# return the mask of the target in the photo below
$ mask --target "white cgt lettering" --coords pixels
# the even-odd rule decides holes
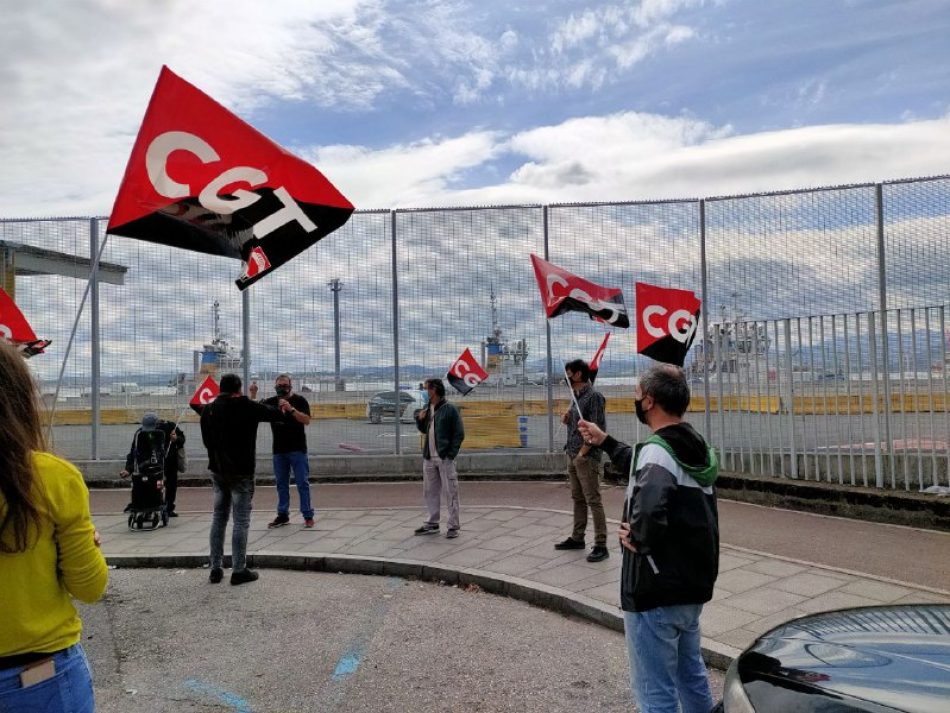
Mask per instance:
[[[12,329],[8,325],[0,323],[0,337],[8,340],[12,340]]]
[[[198,395],[198,402],[205,405],[211,402],[213,395],[212,391],[209,387],[205,387],[201,389]]]
[[[471,366],[466,362],[460,359],[452,366],[451,373],[462,380],[468,387],[476,387],[481,381],[477,375],[471,372]]]
[[[684,309],[676,310],[670,314],[667,324],[667,330],[652,323],[651,319],[655,316],[662,317],[668,313],[667,309],[658,305],[651,305],[643,309],[642,316],[644,327],[648,333],[655,338],[662,338],[668,334],[678,341],[685,344],[696,330],[696,320],[694,315]]]
[[[606,322],[613,324],[625,313],[624,308],[617,304],[592,298],[589,294],[578,288],[572,288],[567,296],[587,304],[594,312],[609,311],[610,315],[604,318]],[[548,303],[553,304],[558,298],[554,291],[554,285],[560,285],[566,288],[569,284],[566,279],[554,272],[547,275]]]
[[[199,137],[187,132],[171,131],[162,134],[153,139],[146,152],[146,172],[156,192],[167,198],[182,198],[191,194],[191,186],[173,180],[167,173],[167,160],[174,151],[183,150],[192,154],[206,164],[219,161],[220,157],[212,146]],[[251,188],[264,184],[268,177],[264,171],[253,167],[239,166],[225,170],[203,188],[198,196],[198,201],[205,209],[221,215],[229,215],[251,205],[260,199],[259,195],[244,189],[232,190],[234,198],[223,199],[219,193],[226,185],[244,181]],[[253,227],[253,236],[262,238],[286,224],[296,222],[307,232],[312,232],[317,226],[307,216],[285,188],[281,186],[274,189],[274,194],[282,204],[282,208],[257,222]]]

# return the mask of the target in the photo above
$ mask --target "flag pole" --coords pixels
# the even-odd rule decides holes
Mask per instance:
[[[109,236],[107,232],[91,266],[90,273],[74,322],[66,347],[58,378],[57,384],[49,414],[49,422],[47,428],[47,440],[52,443],[53,426],[57,403],[68,359],[85,303],[88,296]]]
[[[179,413],[176,420],[173,424],[172,433],[177,429],[180,422],[186,410],[190,407],[190,403],[185,405]],[[165,451],[165,458],[170,451],[171,445],[171,441],[170,438]]]

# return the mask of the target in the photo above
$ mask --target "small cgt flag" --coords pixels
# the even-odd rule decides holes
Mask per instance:
[[[590,375],[589,381],[592,385],[596,379],[600,366],[611,332],[606,332],[604,337],[589,365]]]
[[[219,387],[216,381],[209,375],[197,388],[189,404],[191,408],[200,414],[204,406],[210,403],[219,395],[220,391]]]
[[[470,350],[466,348],[448,371],[447,380],[461,395],[467,395],[478,385],[488,378],[488,374],[475,359]]]
[[[692,291],[667,288],[637,282],[635,286],[637,318],[637,338],[638,352],[658,361],[682,366],[694,339],[701,311],[701,302]]]
[[[549,319],[560,315],[568,311],[577,311],[585,313],[592,319],[620,328],[629,328],[629,320],[621,289],[604,287],[588,281],[532,254],[531,259],[546,315]]]
[[[44,353],[45,348],[51,344],[51,340],[45,339],[38,339],[32,328],[20,309],[6,291],[0,288],[0,339],[12,343],[24,358],[29,358],[38,354]]]
[[[247,267],[236,283],[241,291],[344,224],[355,208],[314,166],[298,159],[167,68],[163,67],[134,145],[107,227],[108,233],[210,254],[243,259]]]

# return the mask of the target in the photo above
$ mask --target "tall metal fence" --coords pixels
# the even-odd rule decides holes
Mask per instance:
[[[54,449],[73,459],[114,459],[125,455],[134,425],[148,409],[182,421],[188,438],[200,439],[188,401],[202,372],[236,371],[271,395],[274,375],[287,371],[314,410],[309,447],[316,454],[415,452],[419,440],[410,413],[424,397],[417,387],[426,376],[441,376],[466,347],[492,371],[491,380],[457,402],[462,405],[468,434],[465,448],[558,451],[565,435],[559,421],[569,394],[559,378],[565,360],[593,357],[605,327],[574,313],[546,322],[527,255],[531,252],[601,284],[624,287],[630,305],[635,281],[694,290],[703,300],[703,324],[686,364],[695,396],[688,416],[720,450],[727,469],[756,474],[915,490],[949,483],[948,310],[950,306],[950,176],[894,182],[742,196],[674,201],[357,212],[341,229],[241,294],[235,289],[236,261],[105,235],[103,218],[0,220],[0,276],[40,336],[54,339],[48,354],[30,360],[52,416]],[[608,396],[608,429],[628,442],[642,435],[633,413],[632,388],[648,360],[636,355],[635,329],[613,333],[596,386]],[[269,429],[261,428],[259,450],[269,451]],[[69,360],[61,359],[79,313]],[[90,267],[101,250],[99,270],[90,278]]]

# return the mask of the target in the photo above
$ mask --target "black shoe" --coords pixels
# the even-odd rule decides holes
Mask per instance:
[[[583,540],[578,541],[569,536],[567,539],[554,545],[555,550],[572,550],[585,549],[586,546]]]
[[[609,558],[609,552],[605,545],[595,545],[587,556],[586,558],[588,562],[599,562]]]
[[[219,567],[211,568],[209,575],[209,583],[216,584],[221,582],[223,578],[223,569]]]
[[[459,529],[456,528],[452,529],[448,529],[446,533],[446,539],[456,539],[459,535]]]
[[[132,508],[132,504],[131,502],[127,504],[123,510],[123,513],[131,512]]]
[[[232,573],[230,579],[231,585],[238,585],[255,581],[259,578],[259,574],[255,571],[246,568]]]
[[[273,521],[268,524],[268,528],[271,529],[277,528],[289,524],[290,520],[288,515],[278,514]]]
[[[177,517],[179,516],[177,512],[173,510],[167,512],[168,517]]]
[[[425,523],[414,531],[414,535],[425,535],[434,534],[438,533],[440,529],[438,525],[428,524],[430,523]]]

